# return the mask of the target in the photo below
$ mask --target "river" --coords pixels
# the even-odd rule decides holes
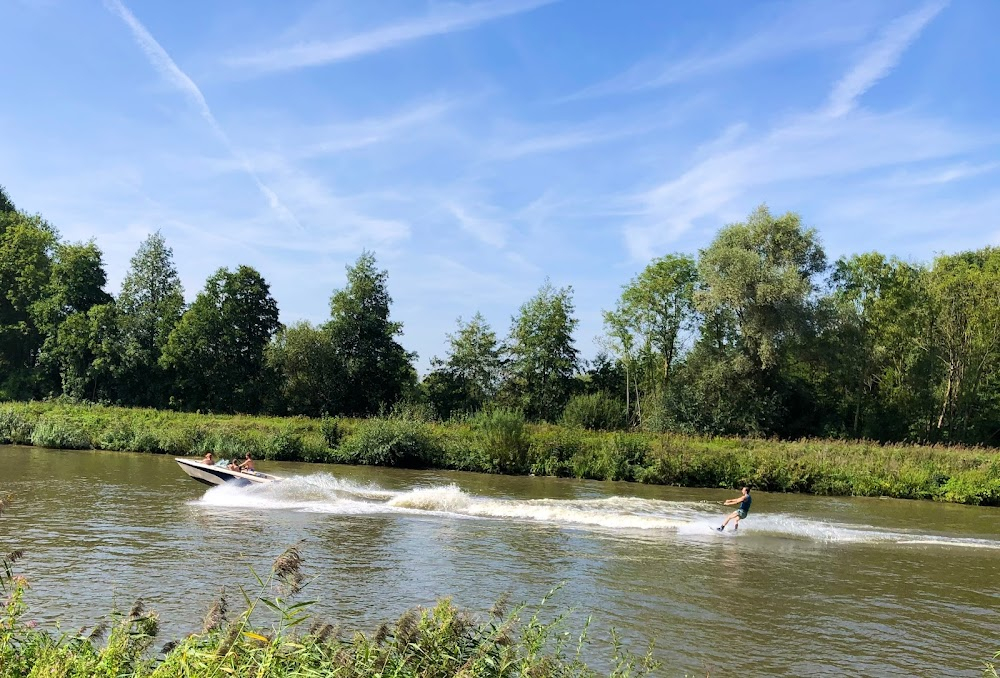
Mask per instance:
[[[163,641],[194,631],[223,585],[229,586],[231,608],[238,602],[235,586],[252,584],[251,567],[264,573],[282,549],[299,541],[316,613],[349,629],[369,631],[410,607],[448,596],[461,606],[484,611],[505,592],[515,601],[535,603],[560,584],[547,606],[552,616],[571,608],[570,625],[578,630],[592,614],[591,636],[617,628],[630,649],[641,652],[650,637],[668,675],[981,675],[983,661],[1000,649],[1000,509],[883,499],[834,498],[756,493],[752,512],[736,534],[712,532],[727,510],[719,504],[739,491],[689,489],[555,479],[288,463],[258,463],[260,469],[287,477],[281,484],[252,488],[208,487],[191,481],[170,457],[99,451],[66,451],[0,446],[0,494],[13,493],[16,502],[0,520],[0,550],[24,549],[19,569],[32,583],[27,599],[34,618],[70,630],[99,621],[115,604],[126,608],[140,595],[161,616]]]

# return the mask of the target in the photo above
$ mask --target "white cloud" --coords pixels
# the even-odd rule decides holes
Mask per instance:
[[[391,49],[429,37],[473,29],[479,25],[539,8],[557,0],[499,0],[494,2],[480,2],[472,4],[447,4],[425,16],[382,27],[366,32],[334,40],[303,43],[275,48],[244,56],[232,57],[226,61],[230,66],[260,73],[297,69],[350,60]]]
[[[857,100],[875,84],[892,72],[904,52],[921,33],[924,29],[946,6],[947,2],[932,2],[892,22],[859,62],[837,83],[830,95],[826,113],[831,116],[843,115],[855,107]]]
[[[968,162],[956,163],[919,171],[902,171],[894,173],[880,183],[885,186],[892,187],[920,187],[950,184],[993,172],[1000,169],[1000,163],[994,162],[974,164]]]
[[[133,37],[155,69],[171,84],[185,95],[234,157],[239,161],[244,170],[251,178],[272,209],[285,221],[302,228],[294,214],[286,208],[275,192],[260,179],[257,173],[246,158],[233,144],[224,130],[217,121],[200,89],[190,77],[179,68],[167,52],[126,6],[119,0],[105,0],[105,6],[120,17],[131,30]]]
[[[700,218],[732,214],[734,201],[750,193],[761,195],[760,188],[836,176],[843,176],[894,165],[946,157],[975,150],[982,142],[974,134],[955,131],[937,121],[918,118],[907,113],[873,114],[855,109],[856,100],[876,82],[886,76],[897,63],[903,51],[941,8],[929,5],[892,23],[868,49],[863,57],[833,89],[828,104],[821,110],[786,121],[762,136],[731,144],[748,135],[741,127],[730,128],[706,147],[715,150],[681,175],[634,197],[641,216],[625,228],[626,245],[636,259],[647,259],[683,235]]]
[[[461,229],[487,244],[501,250],[506,244],[505,226],[495,220],[471,213],[469,209],[455,202],[450,202],[445,207],[457,221]]]
[[[868,33],[872,9],[870,3],[836,3],[830,6],[809,2],[791,3],[791,10],[782,16],[761,18],[758,25],[748,29],[732,44],[704,47],[700,54],[679,59],[657,59],[642,61],[617,76],[586,88],[574,95],[570,99],[601,96],[655,89],[722,72],[750,67],[756,64],[783,59],[802,52],[817,51],[856,42]]]

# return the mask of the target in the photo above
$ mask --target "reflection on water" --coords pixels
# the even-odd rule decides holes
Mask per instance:
[[[660,657],[679,673],[942,675],[979,675],[980,661],[1000,648],[1000,534],[998,510],[912,502],[760,494],[738,534],[712,531],[728,510],[719,504],[730,492],[559,480],[296,464],[260,464],[289,478],[272,486],[206,488],[189,480],[170,458],[105,452],[66,452],[2,446],[0,450],[0,493],[14,492],[16,507],[0,520],[0,546],[27,550],[24,569],[33,585],[29,600],[36,615],[69,628],[92,623],[115,602],[124,607],[139,595],[160,612],[166,638],[191,631],[223,586],[249,585],[251,567],[262,573],[285,547],[300,541],[318,613],[353,628],[368,629],[408,608],[450,594],[458,604],[485,611],[505,591],[516,601],[535,602],[559,584],[552,613],[571,607],[577,624],[593,613],[595,630],[617,627],[636,651],[654,636]]]

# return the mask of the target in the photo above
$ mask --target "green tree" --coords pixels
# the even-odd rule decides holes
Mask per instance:
[[[747,222],[726,226],[707,249],[701,250],[698,267],[703,284],[696,297],[698,309],[707,314],[723,314],[735,323],[733,338],[752,370],[764,371],[777,365],[783,343],[802,333],[809,320],[812,296],[816,289],[813,277],[826,269],[826,259],[814,229],[803,229],[799,215],[790,212],[775,218],[763,204],[748,216]]]
[[[456,411],[475,412],[495,396],[499,387],[502,365],[501,350],[495,334],[483,316],[477,312],[469,322],[463,323],[459,317],[457,333],[447,335],[449,347],[446,359],[433,358],[430,364],[436,369],[423,381],[432,405],[439,416],[446,418]]]
[[[12,214],[17,212],[16,208],[5,188],[0,184],[0,213],[10,213]]]
[[[759,434],[798,432],[802,427],[802,404],[812,399],[797,371],[815,334],[816,294],[815,276],[826,268],[826,259],[813,229],[803,229],[799,216],[791,212],[775,218],[764,205],[752,212],[746,222],[724,227],[709,247],[700,251],[698,269],[701,283],[695,294],[695,304],[704,317],[695,350],[686,362],[684,378],[661,405],[657,420],[669,422],[676,418],[700,430],[720,433]]]
[[[154,232],[142,243],[131,260],[117,303],[120,326],[120,343],[113,368],[122,400],[130,404],[148,406],[165,406],[169,398],[169,384],[160,360],[169,336],[178,323],[184,311],[183,289],[173,261],[173,253],[159,232]]]
[[[626,406],[637,408],[646,396],[664,391],[669,382],[671,372],[682,349],[682,334],[694,330],[697,320],[694,297],[698,276],[696,261],[688,255],[672,254],[654,260],[635,278],[623,287],[623,292],[615,310],[603,314],[609,341],[607,346],[618,352],[626,369]],[[641,417],[641,410],[635,413]]]
[[[822,341],[831,383],[822,389],[830,393],[827,403],[843,412],[843,430],[852,436],[882,439],[900,439],[909,436],[911,425],[922,418],[928,404],[932,367],[925,348],[930,316],[926,288],[926,269],[873,252],[839,259],[834,266],[831,322],[825,327]]]
[[[557,289],[547,279],[534,297],[521,306],[518,316],[513,318],[509,341],[509,374],[507,388],[516,403],[531,418],[553,421],[559,417],[572,393],[574,378],[579,366],[578,352],[574,344],[573,333],[579,321],[574,317],[573,287]]]
[[[280,329],[269,345],[266,354],[266,364],[277,378],[279,386],[276,401],[268,408],[276,413],[317,417],[326,413],[337,412],[339,398],[344,380],[343,364],[335,349],[329,331],[304,321]]]
[[[52,357],[57,361],[62,392],[71,397],[95,401],[111,401],[117,396],[112,368],[116,357],[118,322],[115,303],[93,305],[87,312],[72,313],[58,327]]]
[[[102,341],[98,336],[89,337],[85,343],[78,339],[83,327],[92,328],[87,315],[92,308],[111,303],[113,298],[104,290],[107,280],[102,253],[93,241],[87,243],[59,244],[55,247],[55,253],[49,280],[44,289],[44,296],[32,305],[31,312],[35,323],[44,337],[37,361],[40,379],[44,380],[50,393],[65,392],[67,370],[73,365],[76,374],[81,364],[92,358],[92,351],[87,346],[94,341]],[[77,384],[74,395],[83,396],[88,389]],[[69,328],[62,328],[69,321]],[[85,349],[81,355],[76,352]]]
[[[277,305],[270,293],[269,286],[255,269],[240,265],[233,273],[222,267],[207,280],[205,287],[168,337],[160,361],[173,379],[175,405],[188,410],[198,409],[248,413],[259,412],[268,395],[267,389],[275,382],[265,370],[265,349],[280,326]]]
[[[32,309],[44,296],[51,273],[53,253],[58,241],[58,235],[54,228],[40,216],[5,210],[0,213],[0,399],[25,399],[40,395],[37,374],[34,369],[44,336],[36,324]]]
[[[347,266],[347,286],[333,294],[330,302],[331,318],[324,328],[329,333],[333,347],[341,363],[340,369],[344,377],[336,398],[338,412],[355,416],[373,415],[397,402],[405,390],[415,383],[416,375],[411,363],[415,355],[407,352],[396,339],[402,332],[402,324],[389,319],[392,300],[387,289],[388,271],[378,269],[374,253],[364,251],[353,266]]]
[[[985,437],[996,436],[1000,421],[995,394],[988,386],[998,384],[1000,354],[1000,248],[986,248],[977,251],[937,257],[928,277],[928,290],[933,316],[928,349],[937,360],[943,373],[938,398],[940,404],[933,422],[934,437],[948,440],[967,441],[982,441]]]

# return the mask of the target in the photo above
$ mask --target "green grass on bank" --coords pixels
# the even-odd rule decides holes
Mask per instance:
[[[221,458],[249,454],[262,459],[450,469],[497,473],[545,475],[695,487],[737,487],[747,483],[760,490],[853,496],[883,496],[1000,506],[1000,454],[994,449],[911,445],[883,445],[868,441],[807,440],[791,441],[700,437],[672,434],[600,432],[554,425],[527,424],[519,413],[501,409],[478,414],[463,421],[440,423],[398,417],[362,420],[290,418],[212,415],[53,402],[0,403],[0,442],[70,449],[101,449],[198,456],[209,450]]]

